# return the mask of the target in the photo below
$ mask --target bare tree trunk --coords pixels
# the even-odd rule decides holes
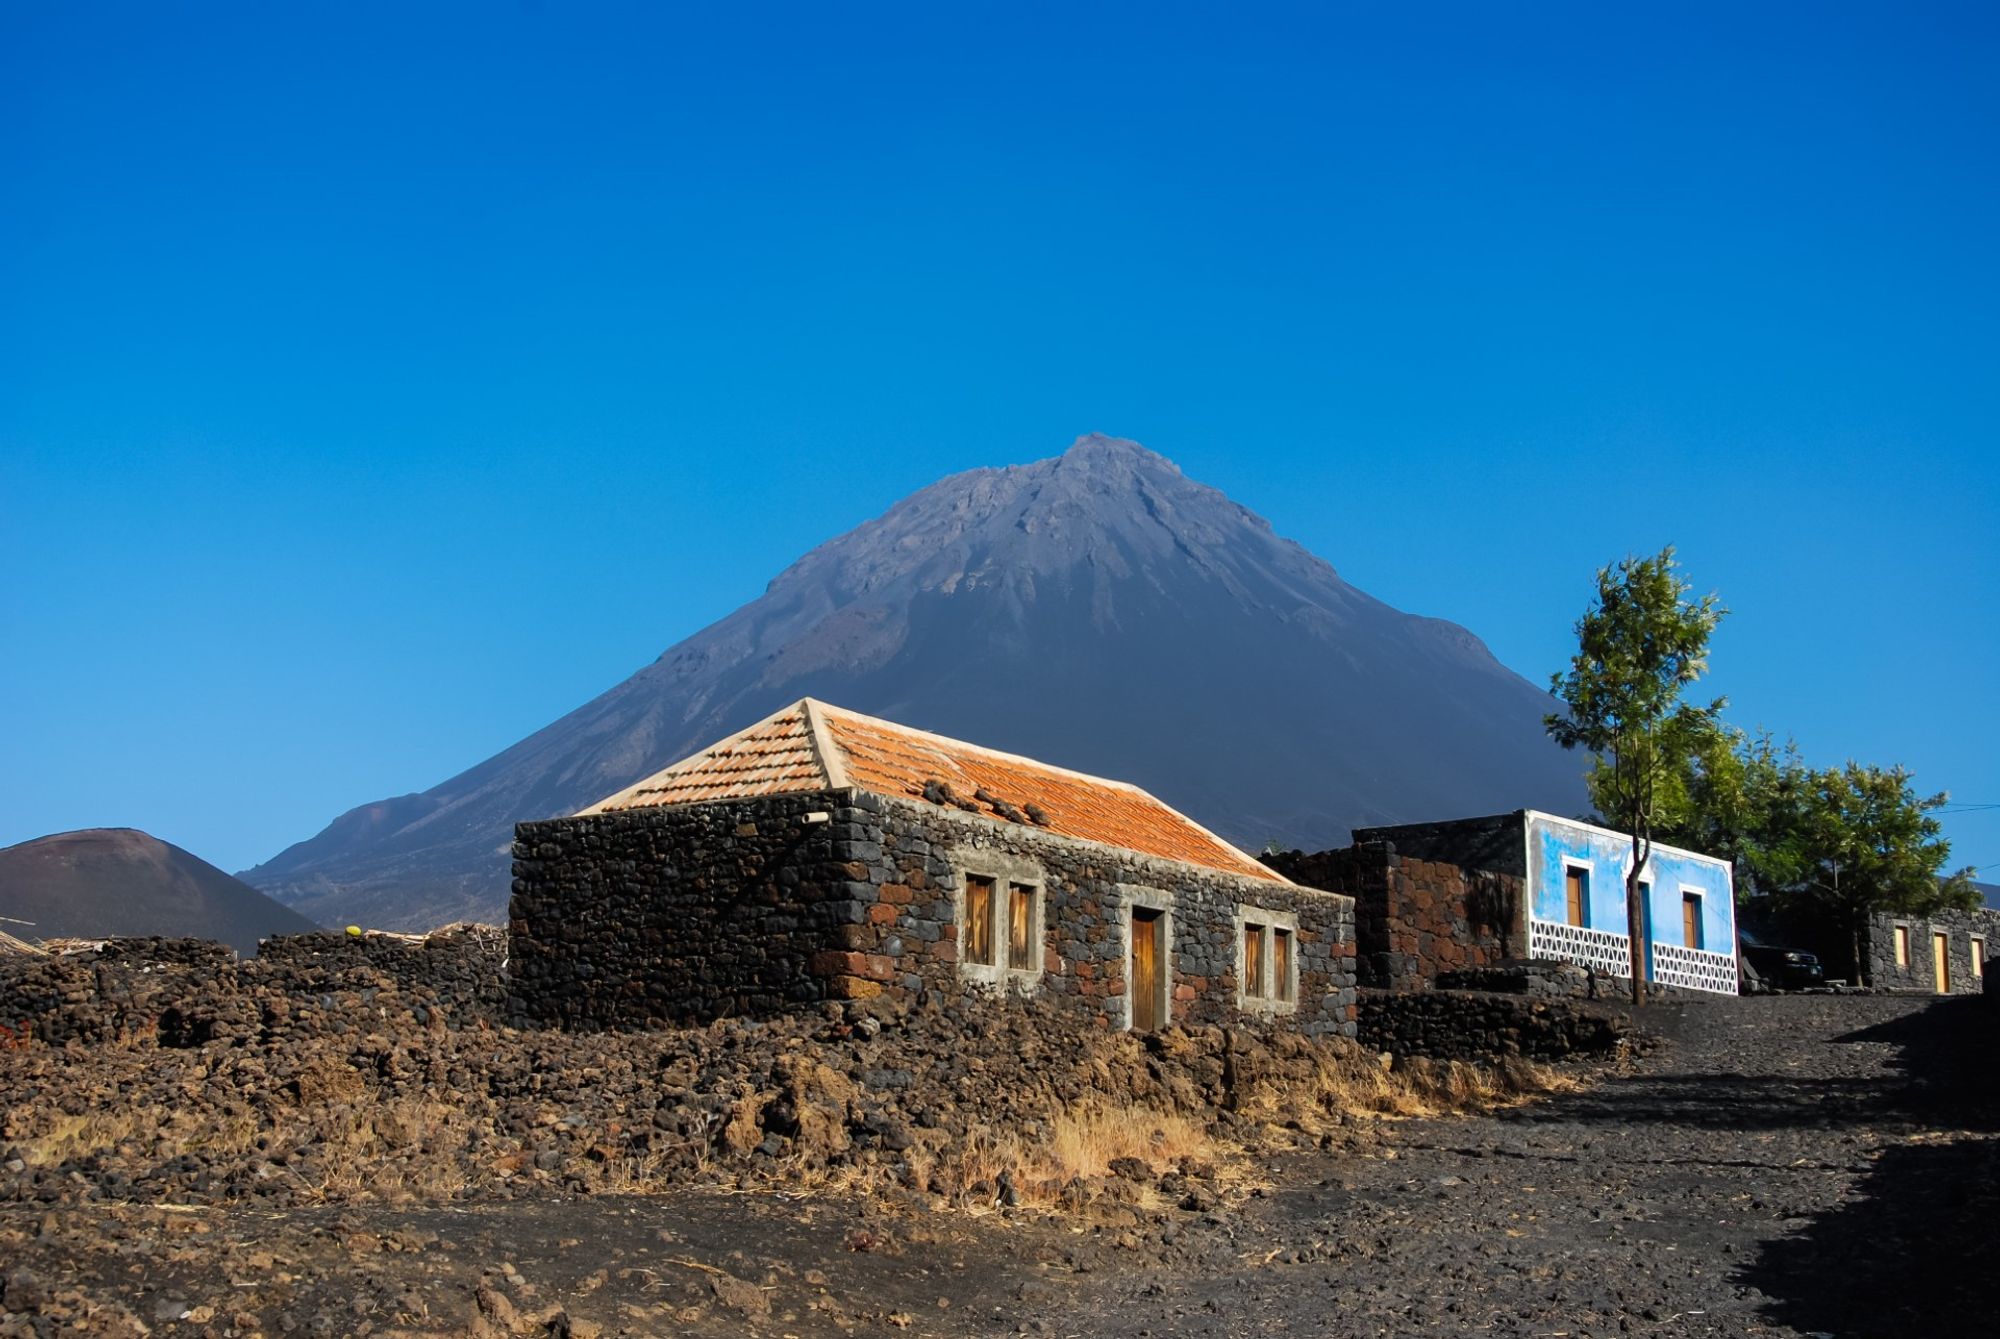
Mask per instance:
[[[1641,836],[1641,825],[1636,825],[1632,837],[1633,860],[1626,881],[1626,895],[1631,961],[1632,1002],[1636,1008],[1647,1003],[1646,963],[1649,956],[1650,935],[1648,931],[1640,889],[1641,875],[1646,861],[1650,856],[1650,841]]]

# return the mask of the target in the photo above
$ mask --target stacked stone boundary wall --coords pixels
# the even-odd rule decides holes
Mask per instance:
[[[1614,994],[1622,982],[1629,991],[1629,978],[1611,978],[1596,974],[1583,965],[1558,960],[1540,959],[1511,961],[1439,974],[1435,983],[1438,989],[1502,993],[1549,999],[1592,998]]]
[[[494,927],[469,926],[415,940],[380,935],[353,939],[320,933],[266,940],[259,957],[240,961],[226,945],[194,939],[123,939],[83,952],[0,959],[0,1044],[111,1045],[146,1042],[177,1048],[229,1042],[279,1044],[413,1022],[423,1029],[490,1027],[501,1019],[505,936]]]
[[[1410,992],[1361,990],[1357,1038],[1364,1046],[1400,1057],[1473,1060],[1512,1057],[1557,1061],[1613,1052],[1632,1030],[1629,1015],[1601,1004],[1501,993],[1443,990]]]

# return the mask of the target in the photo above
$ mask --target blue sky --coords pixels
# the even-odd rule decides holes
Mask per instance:
[[[1990,6],[567,6],[0,6],[0,844],[74,826],[139,825],[232,869],[263,859],[355,803],[429,786],[553,719],[749,598],[792,557],[949,471],[1046,457],[1089,429],[1136,437],[1263,514],[1382,599],[1464,623],[1538,683],[1562,663],[1595,566],[1669,542],[1734,611],[1716,642],[1714,682],[1740,723],[1795,734],[1812,760],[1900,761],[1965,803],[1997,802],[2000,457],[1996,15]],[[1955,863],[2000,863],[2000,811],[1954,815]]]

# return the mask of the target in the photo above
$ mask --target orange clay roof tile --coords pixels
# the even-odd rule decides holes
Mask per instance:
[[[806,699],[582,811],[586,814],[716,800],[851,787],[893,798],[924,802],[928,783],[941,783],[983,817],[1035,826],[1063,836],[1131,850],[1148,856],[1273,882],[1286,882],[1281,876],[1144,791],[1124,783],[1094,777],[924,732]]]
[[[803,711],[795,706],[588,808],[587,813],[813,790],[825,786],[825,776],[810,743]]]

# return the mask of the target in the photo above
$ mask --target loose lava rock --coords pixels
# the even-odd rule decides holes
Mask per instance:
[[[1045,1145],[1060,1118],[1092,1107],[1182,1121],[1241,1145],[1264,1116],[1306,1141],[1301,1114],[1325,1126],[1339,1120],[1339,1073],[1377,1069],[1375,1054],[1341,1038],[1309,1039],[1279,1025],[1174,1028],[1149,1037],[1115,1032],[1028,1002],[975,993],[828,1003],[794,1015],[634,1033],[571,1033],[511,1026],[504,1018],[503,934],[468,926],[422,939],[313,935],[268,941],[259,957],[240,962],[219,946],[187,941],[115,941],[94,952],[7,961],[0,969],[0,1078],[9,1102],[0,1117],[0,1199],[53,1205],[91,1202],[266,1203],[507,1198],[549,1190],[579,1194],[692,1185],[791,1184],[844,1176],[962,1202],[1117,1201],[1161,1173],[1199,1174],[1165,1159],[1129,1158],[1070,1186],[1027,1183],[1022,1169],[974,1166],[995,1139]],[[1500,1005],[1481,1004],[1472,1016],[1488,1030]],[[1206,1203],[1205,1194],[1175,1189],[1168,1197]]]

